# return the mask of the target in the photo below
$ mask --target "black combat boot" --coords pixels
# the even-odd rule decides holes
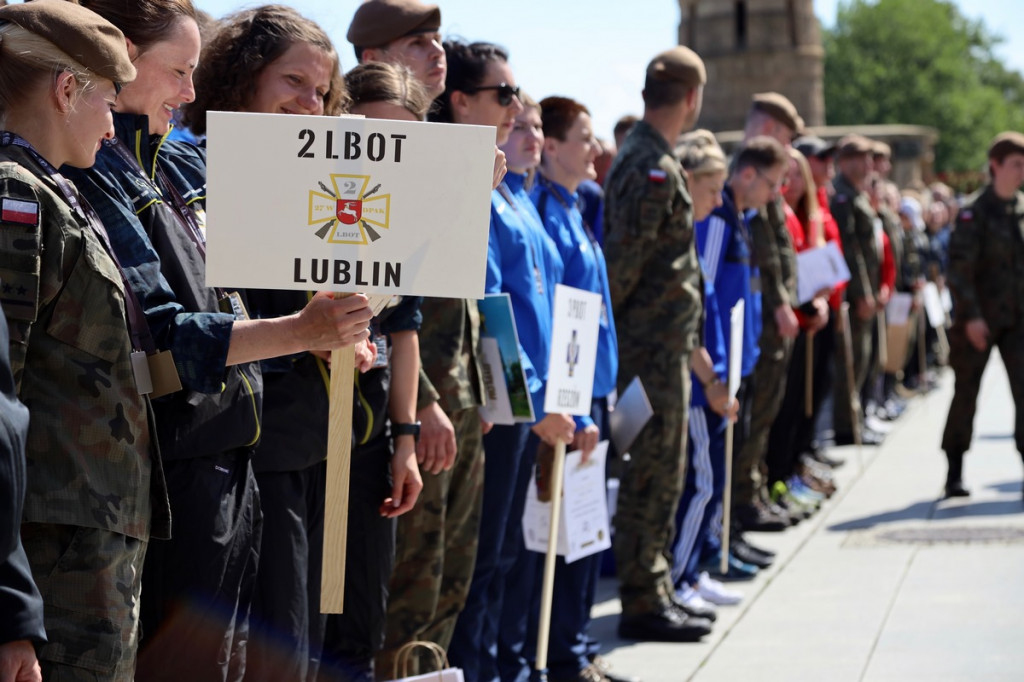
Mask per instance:
[[[962,476],[963,453],[953,453],[947,452],[948,469],[945,487],[945,497],[949,498],[954,497],[966,497],[970,495],[970,491],[963,485]]]

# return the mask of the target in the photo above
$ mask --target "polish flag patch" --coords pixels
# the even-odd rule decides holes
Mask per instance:
[[[667,175],[666,171],[658,169],[653,169],[649,171],[648,177],[649,181],[653,182],[657,184],[661,184],[665,182]]]
[[[0,221],[4,222],[34,226],[38,226],[39,210],[38,202],[6,198],[0,199]]]

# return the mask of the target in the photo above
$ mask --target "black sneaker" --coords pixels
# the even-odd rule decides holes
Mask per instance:
[[[711,632],[712,623],[706,619],[686,616],[683,612],[672,608],[665,608],[657,612],[649,612],[632,616],[621,616],[618,627],[618,635],[621,639],[669,642],[695,642]]]
[[[734,541],[739,542],[758,554],[770,559],[774,559],[776,556],[776,552],[766,548],[764,548],[750,542],[745,537],[741,535],[740,530],[735,530],[731,537]]]
[[[760,553],[744,541],[740,539],[730,541],[730,551],[737,558],[746,563],[754,565],[762,569],[770,567],[773,562],[773,558]]]
[[[868,446],[874,446],[881,445],[884,440],[884,435],[868,429],[863,429],[861,438],[862,444]],[[851,445],[855,444],[853,434],[848,432],[836,432],[834,440],[835,445],[840,446]]]

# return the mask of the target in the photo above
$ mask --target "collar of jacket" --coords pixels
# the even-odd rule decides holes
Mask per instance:
[[[121,112],[113,112],[114,119],[115,137],[124,143],[149,178],[155,181],[156,163],[156,158],[162,145],[170,133],[170,129],[163,135],[149,135],[148,116]]]

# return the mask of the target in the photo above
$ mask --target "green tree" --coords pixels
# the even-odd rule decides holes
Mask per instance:
[[[1024,80],[1019,73],[1006,68],[992,52],[1002,39],[988,31],[982,23],[968,19],[949,0],[850,0],[839,5],[835,27],[825,32],[825,98],[828,123],[834,125],[903,123],[935,126],[940,133],[935,162],[937,171],[961,171],[983,167],[987,146],[994,135],[1007,128],[1021,130],[1024,123]]]

